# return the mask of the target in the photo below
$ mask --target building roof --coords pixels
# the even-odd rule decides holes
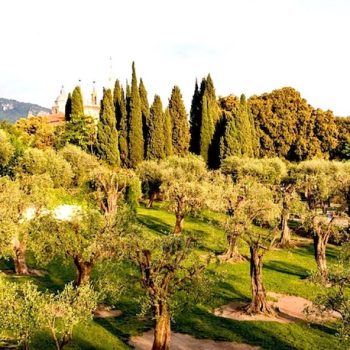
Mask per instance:
[[[54,114],[46,115],[42,116],[44,118],[48,121],[48,123],[52,125],[56,125],[63,124],[65,120],[65,117],[63,113],[58,113]]]

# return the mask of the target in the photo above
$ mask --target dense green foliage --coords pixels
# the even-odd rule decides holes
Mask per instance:
[[[143,136],[145,144],[144,145],[144,156],[147,157],[148,147],[148,142],[150,138],[149,136],[150,124],[150,109],[148,101],[148,97],[146,89],[142,79],[140,79],[139,90],[141,105],[142,116]]]
[[[200,139],[201,117],[201,110],[200,106],[201,102],[201,95],[199,89],[197,80],[196,79],[194,94],[193,94],[191,107],[190,114],[190,133],[191,137],[190,142],[190,151],[195,154],[199,154],[200,150]]]
[[[175,86],[172,90],[171,96],[169,100],[169,104],[168,109],[170,118],[172,125],[172,151],[174,155],[184,156],[188,153],[189,147],[189,142],[190,136],[186,110],[183,102],[181,93],[179,87]]]
[[[82,94],[80,86],[76,86],[73,91],[72,93],[71,102],[71,119],[76,118],[84,114],[84,107]]]
[[[109,164],[114,165],[120,165],[120,159],[118,143],[118,133],[116,128],[116,124],[115,111],[113,103],[112,93],[110,89],[104,91],[103,99],[101,103],[100,118],[97,129],[96,150],[97,155],[102,159],[106,160]]]
[[[72,116],[71,117],[72,111],[72,97],[71,93],[69,93],[67,99],[65,106],[65,121],[68,122],[70,121]]]
[[[165,128],[165,117],[162,104],[160,97],[156,95],[153,102],[150,110],[150,114],[148,124],[147,154],[147,159],[152,160],[161,159],[165,158],[165,136],[164,132]]]
[[[130,97],[129,104],[129,118],[128,116],[129,126],[128,140],[129,146],[129,163],[131,167],[135,168],[139,162],[143,161],[144,155],[144,140],[143,136],[142,113],[142,109],[140,95],[137,80],[135,68],[135,64],[133,62],[132,69],[132,76]]]
[[[123,88],[120,84],[119,80],[116,80],[115,85],[113,97],[114,97],[114,104],[116,119],[116,126],[118,131],[119,139],[119,148],[121,163],[124,167],[128,165],[128,152],[129,154],[128,145],[128,128],[127,113],[125,96]]]
[[[173,154],[172,134],[172,123],[170,114],[168,108],[166,108],[164,114],[164,151],[166,156],[169,156]]]
[[[277,156],[286,158],[290,160],[298,160],[309,159],[316,156],[323,156],[327,158],[331,155],[337,145],[337,137],[338,133],[333,115],[330,111],[325,112],[319,109],[314,109],[299,95],[301,94],[292,88],[283,88],[270,93],[251,97],[248,102],[256,124],[258,136],[260,140],[260,148],[261,156]]]
[[[292,87],[249,98],[230,96],[217,98],[210,74],[195,87],[189,123],[179,87],[173,87],[168,108],[164,110],[160,97],[156,94],[150,109],[142,78],[138,86],[134,63],[131,86],[126,85],[126,94],[118,79],[113,90],[104,90],[99,121],[90,118],[89,128],[82,110],[74,115],[80,104],[79,91],[73,92],[71,118],[57,128],[38,118],[19,121],[15,126],[0,123],[0,268],[8,273],[0,275],[0,339],[36,349],[126,349],[129,338],[154,327],[153,350],[168,349],[172,330],[210,339],[242,342],[268,349],[341,349],[349,336],[347,233],[349,229],[350,197],[350,163],[327,159],[332,157],[347,158],[350,136],[348,119],[334,119],[332,112],[313,108]],[[339,309],[341,318],[321,325],[315,320],[285,323],[235,320],[220,316],[212,310],[232,302],[244,303],[243,313],[268,315],[272,313],[270,291],[315,299],[320,311]],[[101,320],[93,315],[98,303],[107,308],[116,307],[122,310],[121,316]],[[338,262],[336,275],[333,265],[340,250],[343,256]]]

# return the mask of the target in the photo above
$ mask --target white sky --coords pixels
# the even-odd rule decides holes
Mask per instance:
[[[265,92],[285,86],[296,87],[312,106],[333,110],[336,115],[350,115],[350,0],[147,0],[6,0],[1,2],[0,30],[1,36],[0,77],[0,97],[10,98],[51,106],[62,84],[69,92],[81,78],[84,85],[89,86],[94,79],[99,87],[107,82],[109,71],[109,57],[113,57],[113,78],[118,77],[123,82],[131,76],[131,62],[135,60],[138,77],[142,76],[152,103],[154,93],[158,93],[166,104],[173,85],[178,84],[189,109],[195,80],[211,73],[218,95],[239,94],[244,93],[248,96]]]

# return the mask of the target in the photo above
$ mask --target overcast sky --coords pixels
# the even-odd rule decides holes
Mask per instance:
[[[185,104],[189,107],[196,79],[211,73],[218,95],[239,94],[244,93],[248,96],[265,92],[285,86],[297,88],[312,106],[333,110],[336,115],[350,116],[350,0],[344,0],[163,0],[7,0],[1,2],[0,30],[1,34],[0,79],[0,97],[10,98],[36,103],[50,107],[57,95],[62,83],[69,92],[81,78],[86,97],[94,79],[99,87],[107,84],[111,56],[113,79],[130,80],[131,62],[135,60],[138,77],[143,78],[152,103],[154,93],[159,93],[165,105],[174,84],[178,85],[183,93]]]

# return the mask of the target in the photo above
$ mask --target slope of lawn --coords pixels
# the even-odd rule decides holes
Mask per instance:
[[[276,322],[236,321],[215,316],[210,311],[215,307],[226,304],[234,300],[249,301],[250,291],[249,262],[235,263],[212,263],[209,268],[215,278],[212,299],[205,305],[199,306],[192,311],[183,312],[176,318],[172,328],[176,331],[190,334],[199,338],[242,342],[260,346],[265,349],[343,349],[335,336],[335,331],[331,326],[309,325],[302,323],[281,324]],[[123,311],[122,316],[112,319],[98,319],[78,327],[75,331],[73,342],[64,348],[69,349],[97,349],[106,350],[131,348],[126,344],[130,336],[140,334],[152,327],[152,320],[138,316],[140,309],[137,299],[141,293],[139,287],[128,288],[116,307]],[[307,281],[307,276],[316,268],[311,242],[303,239],[298,247],[287,250],[273,250],[267,253],[264,260],[264,280],[267,291],[296,295],[310,299],[323,290]],[[204,254],[211,253],[218,255],[226,249],[225,233],[214,224],[221,216],[205,212],[201,217],[189,218],[185,219],[185,231],[200,238],[199,250]],[[139,222],[150,235],[165,234],[172,231],[175,220],[173,214],[167,212],[158,205],[153,209],[139,208],[138,213]],[[74,267],[70,264],[64,264],[58,260],[47,266],[47,276],[34,278],[40,287],[54,291],[62,288],[64,284],[74,279]],[[33,341],[32,348],[39,350],[54,349],[48,334],[43,333]],[[137,278],[135,270],[126,264],[124,270],[116,269],[117,273],[133,280]],[[329,245],[328,252],[329,263],[336,258],[337,248]],[[10,262],[1,262],[0,269],[11,268]],[[243,243],[240,251],[247,256],[248,251]],[[26,278],[7,277],[21,280]],[[28,260],[33,264],[32,259]]]

